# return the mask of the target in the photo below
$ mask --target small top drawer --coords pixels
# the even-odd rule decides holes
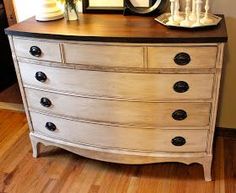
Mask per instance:
[[[149,47],[148,50],[148,64],[149,68],[214,68],[216,63],[217,51],[217,47],[215,46],[211,46],[207,47]]]
[[[143,67],[143,47],[127,46],[102,45],[93,45],[73,44],[69,44],[65,43],[64,46],[64,54],[66,63],[80,64],[89,65],[105,66],[114,67]]]
[[[57,62],[61,62],[61,55],[60,50],[59,43],[41,41],[37,40],[32,40],[24,39],[14,38],[14,43],[16,54],[19,57],[29,58],[32,59],[50,61]]]

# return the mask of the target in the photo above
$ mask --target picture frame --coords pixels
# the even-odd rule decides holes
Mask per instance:
[[[117,13],[121,14],[124,13],[124,0],[113,0],[108,2],[107,0],[105,5],[105,3],[103,3],[103,0],[100,0],[100,4],[99,5],[99,1],[95,0],[82,0],[83,8],[83,13],[112,13],[117,14]],[[146,5],[147,3],[147,7],[152,5],[153,4],[153,0],[147,0]],[[134,0],[138,6],[138,0]],[[141,7],[145,4],[142,3],[140,7]]]

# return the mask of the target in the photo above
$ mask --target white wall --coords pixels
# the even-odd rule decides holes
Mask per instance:
[[[236,5],[236,1],[234,0],[214,0],[213,10],[218,12],[216,13],[221,13],[225,14],[226,18],[227,29],[228,31],[229,39],[228,43],[226,47],[225,57],[224,70],[222,85],[221,94],[221,101],[219,111],[218,121],[218,125],[222,127],[235,128],[236,128],[236,89],[235,85],[236,81],[236,56],[235,52],[236,48],[236,37],[235,33],[236,25],[236,13],[235,9]]]
[[[15,7],[16,15],[18,23],[19,22],[24,20],[35,15],[37,8],[37,3],[35,3],[39,0],[13,0]],[[123,5],[123,0],[91,0],[91,5],[95,6],[101,4],[105,3],[106,1],[108,2],[108,6],[119,6]],[[134,5],[139,6],[147,6],[149,1],[150,0],[131,0],[131,3],[132,1]],[[79,3],[79,11],[83,12],[82,11],[82,5],[83,4]]]
[[[13,0],[16,13],[17,21],[22,21],[26,19],[35,15],[36,8],[35,1],[35,0]]]
[[[41,1],[39,0],[13,0],[16,14],[17,20],[19,22],[24,20],[33,16],[35,16],[37,9],[37,1]],[[83,4],[79,3],[79,10],[81,13],[82,9],[82,5]]]

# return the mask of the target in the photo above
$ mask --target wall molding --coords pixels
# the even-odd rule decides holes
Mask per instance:
[[[215,136],[220,137],[226,137],[235,138],[236,140],[236,128],[230,128],[216,127],[216,129]]]
[[[24,112],[24,109],[23,104],[14,103],[0,102],[0,109],[9,110],[15,111]]]

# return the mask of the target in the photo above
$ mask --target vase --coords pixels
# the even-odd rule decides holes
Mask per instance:
[[[80,19],[79,18],[77,6],[76,4],[70,5],[72,4],[66,3],[65,6],[65,17],[68,21],[72,21]]]

